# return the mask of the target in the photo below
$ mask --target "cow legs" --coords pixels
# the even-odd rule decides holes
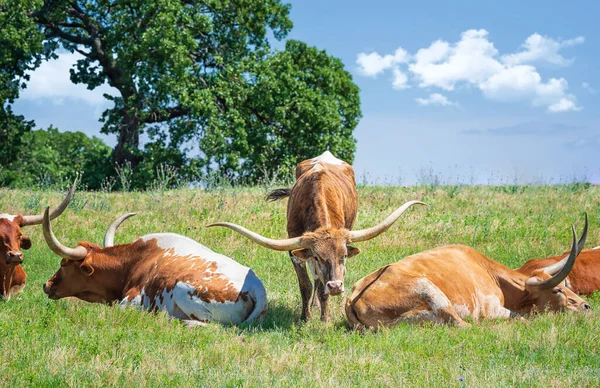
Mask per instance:
[[[308,275],[306,264],[302,261],[294,257],[290,251],[289,254],[294,267],[298,280],[302,301],[302,312],[301,319],[305,321],[309,319],[311,315],[310,308],[310,300],[311,298],[313,285]]]
[[[321,309],[321,321],[325,322],[329,321],[328,306],[329,295],[325,293],[325,287],[320,279],[315,279],[315,290],[317,294],[320,303]]]

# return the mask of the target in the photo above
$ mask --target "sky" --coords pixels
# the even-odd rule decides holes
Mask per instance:
[[[568,183],[580,179],[600,184],[600,69],[600,29],[597,22],[600,3],[593,1],[566,2],[562,1],[435,1],[403,2],[388,0],[293,0],[290,18],[295,26],[287,38],[300,40],[317,47],[340,59],[359,87],[363,117],[354,132],[357,142],[354,166],[358,183],[411,185],[416,183],[483,184]],[[52,124],[62,130],[78,130],[100,137],[113,146],[115,137],[99,134],[101,112],[111,105],[101,96],[111,90],[106,85],[89,92],[85,86],[70,84],[68,69],[77,58],[74,54],[62,53],[57,60],[44,64],[33,74],[29,85],[14,106],[14,110],[44,128]],[[284,43],[273,41],[273,47],[282,48]]]

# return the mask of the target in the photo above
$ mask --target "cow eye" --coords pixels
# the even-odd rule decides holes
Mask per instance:
[[[558,289],[554,289],[553,292],[555,294],[562,293],[560,294],[564,293],[563,289],[561,288],[556,288]]]

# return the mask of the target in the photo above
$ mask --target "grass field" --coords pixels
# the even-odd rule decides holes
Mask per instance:
[[[52,225],[59,240],[71,246],[82,240],[100,243],[108,224],[123,212],[138,212],[136,217],[126,221],[116,234],[116,243],[124,243],[151,232],[173,232],[186,235],[254,269],[268,290],[269,312],[263,324],[229,328],[213,324],[205,328],[189,329],[166,316],[66,299],[58,301],[47,300],[41,286],[58,269],[60,260],[45,246],[40,227],[25,228],[34,248],[25,252],[24,267],[28,274],[27,286],[19,297],[0,303],[0,386],[231,386],[462,386],[599,386],[600,374],[600,296],[589,298],[594,313],[585,316],[572,314],[535,316],[527,323],[508,321],[485,321],[464,330],[450,327],[401,325],[376,332],[350,332],[346,329],[342,298],[332,299],[332,323],[323,324],[316,309],[310,322],[300,322],[300,297],[294,271],[287,254],[264,249],[227,229],[203,227],[213,221],[230,221],[245,225],[269,237],[285,237],[285,202],[264,203],[265,188],[250,188],[207,191],[189,189],[152,193],[77,193],[70,207]],[[600,188],[582,185],[521,187],[361,187],[356,229],[373,225],[407,200],[421,199],[431,206],[410,209],[389,231],[374,240],[357,244],[363,252],[348,261],[346,283],[348,291],[355,281],[382,266],[416,252],[451,243],[467,244],[514,269],[530,258],[558,255],[569,248],[571,240],[570,223],[575,223],[580,234],[585,210],[591,216],[587,248],[600,244]],[[0,212],[37,214],[47,205],[58,205],[63,195],[59,193],[0,190]]]

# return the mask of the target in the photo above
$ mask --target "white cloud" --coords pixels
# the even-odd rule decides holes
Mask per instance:
[[[363,76],[374,77],[385,70],[392,68],[399,64],[408,62],[409,58],[408,54],[403,48],[398,48],[394,54],[382,56],[375,52],[367,54],[363,53],[359,53],[357,57],[357,63],[359,66],[359,71]]]
[[[593,88],[591,86],[588,82],[583,82],[582,85],[582,87],[590,93],[592,94],[596,94],[596,90]]]
[[[105,84],[104,84],[93,90],[88,90],[86,85],[82,84],[75,84],[71,82],[69,70],[82,56],[77,53],[61,52],[57,59],[48,61],[43,63],[32,73],[26,89],[21,92],[20,99],[34,101],[48,100],[55,105],[62,105],[69,99],[82,100],[91,106],[98,107],[111,103],[103,97],[104,93],[115,95],[117,90]]]
[[[437,39],[428,47],[419,49],[413,57],[400,47],[393,55],[381,55],[377,52],[357,54],[360,74],[372,77],[391,69],[393,76],[392,85],[394,89],[404,89],[410,87],[409,79],[421,88],[436,88],[447,91],[452,91],[461,86],[477,87],[489,100],[508,102],[528,102],[537,107],[543,107],[552,112],[576,111],[581,109],[576,102],[576,97],[568,92],[568,82],[563,78],[551,78],[544,81],[537,69],[530,63],[542,61],[566,67],[572,63],[572,59],[566,59],[558,53],[563,48],[583,43],[583,37],[560,41],[536,34],[531,35],[524,43],[520,52],[501,56],[488,37],[488,32],[482,29],[464,31],[459,41],[452,43]],[[431,105],[432,103],[424,104],[420,101],[429,101],[434,94],[446,98],[434,92],[428,99],[416,99],[422,105]],[[402,66],[406,66],[410,76],[403,72]]]
[[[429,95],[429,97],[424,99],[422,98],[416,98],[417,103],[422,106],[436,105],[445,106],[456,106],[457,104],[448,100],[445,96],[438,93],[434,93]]]
[[[526,63],[541,62],[547,62],[555,65],[564,66],[570,65],[574,59],[566,59],[557,52],[563,48],[568,47],[584,43],[585,39],[581,36],[565,41],[557,41],[545,36],[535,33],[528,37],[522,46],[523,50],[517,53],[502,56],[502,61],[507,64],[514,65]]]
[[[398,68],[397,67],[393,69],[393,80],[392,85],[394,89],[398,90],[405,89],[409,87],[408,82],[408,76]]]

